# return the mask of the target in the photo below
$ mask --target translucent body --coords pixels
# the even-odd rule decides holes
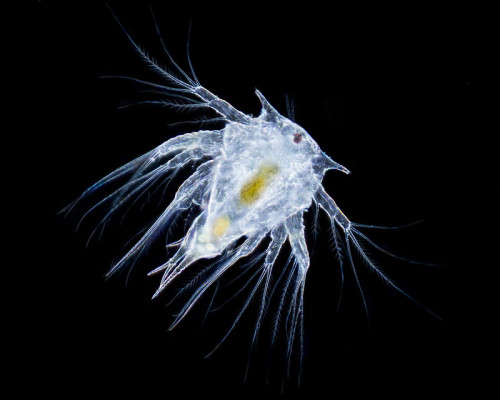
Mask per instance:
[[[172,327],[179,323],[207,290],[231,267],[240,260],[250,255],[260,263],[250,287],[250,293],[228,333],[232,330],[251,301],[259,293],[259,312],[253,335],[254,343],[272,296],[276,296],[278,305],[276,321],[273,325],[273,341],[277,335],[280,316],[284,317],[287,337],[287,356],[289,360],[296,337],[302,345],[303,299],[306,277],[310,262],[304,231],[304,214],[313,203],[326,212],[332,227],[333,241],[341,271],[346,259],[357,281],[352,250],[389,285],[414,301],[414,300],[391,282],[365,253],[360,244],[361,240],[391,256],[357,229],[368,226],[352,224],[321,185],[324,175],[329,169],[350,172],[326,155],[304,129],[275,110],[260,92],[256,91],[263,107],[259,117],[251,117],[241,112],[200,85],[191,67],[192,77],[179,68],[167,52],[177,75],[158,66],[125,32],[137,52],[162,77],[170,82],[170,87],[129,77],[122,77],[162,91],[166,98],[178,100],[146,101],[181,109],[206,108],[215,111],[225,126],[219,130],[202,130],[174,137],[142,156],[111,173],[86,191],[82,197],[108,186],[118,179],[127,178],[127,182],[106,196],[88,211],[84,217],[98,207],[108,207],[102,225],[122,207],[193,161],[199,163],[196,169],[179,187],[173,200],[139,240],[110,270],[110,275],[130,264],[149,246],[153,238],[167,229],[181,213],[190,210],[198,213],[184,236],[171,245],[178,247],[174,255],[163,264],[152,270],[150,274],[161,274],[161,280],[155,296],[165,290],[175,278],[200,259],[215,259],[214,267],[199,279],[193,281],[193,292],[173,322]],[[285,267],[274,283],[271,278],[276,259],[286,240],[290,245],[293,264]],[[267,245],[261,254],[255,254],[255,250],[267,239]],[[360,292],[366,307],[363,293],[358,281]]]

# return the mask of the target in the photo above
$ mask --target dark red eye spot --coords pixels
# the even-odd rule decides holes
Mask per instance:
[[[295,133],[293,139],[294,143],[298,144],[299,143],[301,142],[303,137],[302,134],[298,133]]]

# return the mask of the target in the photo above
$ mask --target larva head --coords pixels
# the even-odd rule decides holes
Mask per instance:
[[[316,172],[322,175],[329,169],[337,169],[347,174],[351,173],[348,169],[332,160],[330,157],[323,152],[315,140],[309,135],[307,131],[297,124],[289,119],[281,115],[267,100],[260,91],[256,90],[256,93],[262,105],[262,109],[260,119],[276,128],[271,131],[284,137],[287,148],[289,142],[289,152],[299,155],[307,159],[310,159]]]

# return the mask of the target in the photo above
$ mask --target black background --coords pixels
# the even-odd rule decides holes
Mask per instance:
[[[85,248],[91,224],[74,233],[77,216],[61,217],[57,212],[103,175],[175,135],[194,127],[169,124],[189,119],[191,115],[154,107],[139,106],[121,110],[118,106],[147,98],[136,84],[99,78],[106,75],[124,75],[159,80],[139,59],[104,3],[32,1],[18,32],[24,58],[19,69],[23,113],[14,136],[28,152],[12,156],[31,167],[17,193],[26,221],[18,225],[24,238],[18,253],[22,296],[12,297],[21,330],[13,345],[20,388],[73,397],[76,393],[121,395],[133,393],[143,398],[213,396],[232,398],[329,398],[344,399],[380,396],[387,398],[446,398],[467,392],[474,395],[486,388],[490,378],[484,367],[492,353],[490,315],[486,310],[492,296],[487,282],[496,261],[478,256],[493,242],[483,222],[494,222],[488,210],[498,199],[499,183],[489,175],[497,153],[490,141],[495,132],[485,121],[494,108],[486,99],[488,58],[482,47],[490,33],[485,11],[416,6],[315,6],[300,2],[282,9],[250,3],[226,8],[166,5],[162,2],[110,2],[115,13],[138,42],[165,64],[148,7],[151,3],[169,49],[179,63],[186,67],[186,34],[191,20],[191,57],[198,77],[204,86],[246,113],[257,114],[260,106],[253,90],[257,87],[280,112],[286,113],[285,96],[293,97],[297,122],[306,129],[328,155],[351,170],[351,176],[329,171],[323,185],[351,220],[368,224],[399,225],[424,218],[424,223],[401,231],[371,231],[371,238],[407,257],[440,263],[440,267],[416,266],[380,258],[393,278],[424,304],[443,317],[441,322],[380,282],[360,264],[360,274],[369,304],[369,325],[352,277],[348,275],[341,310],[336,312],[340,276],[328,245],[328,222],[322,218],[320,237],[314,246],[306,290],[306,349],[301,386],[297,388],[292,377],[283,387],[275,370],[270,384],[265,384],[265,355],[253,360],[247,382],[243,382],[253,311],[220,350],[207,360],[203,358],[221,335],[217,328],[233,314],[222,314],[205,327],[198,320],[203,310],[172,332],[166,332],[174,310],[164,307],[165,299],[150,301],[157,280],[142,277],[149,265],[139,267],[126,284],[123,275],[107,281],[102,277],[135,225],[111,226],[102,239]],[[260,354],[268,351],[263,338]]]

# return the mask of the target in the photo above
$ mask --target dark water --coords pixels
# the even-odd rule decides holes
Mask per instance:
[[[330,156],[353,172],[349,177],[329,171],[323,185],[350,219],[364,224],[401,225],[421,219],[425,222],[404,230],[367,232],[378,243],[406,257],[436,263],[440,267],[416,266],[381,257],[376,259],[402,288],[444,318],[441,322],[379,281],[360,261],[358,269],[368,303],[369,323],[353,278],[347,271],[341,306],[337,312],[340,281],[339,268],[329,247],[327,219],[321,218],[320,236],[313,246],[311,232],[307,232],[312,261],[306,287],[304,368],[300,388],[295,387],[295,368],[281,395],[280,341],[271,363],[271,382],[265,385],[269,337],[263,336],[251,362],[247,382],[243,382],[248,353],[249,331],[257,314],[255,306],[219,351],[204,359],[238,310],[237,306],[209,317],[204,327],[199,321],[206,313],[202,306],[174,332],[166,332],[175,310],[163,307],[169,296],[151,302],[157,281],[143,275],[164,254],[151,252],[125,283],[125,275],[106,281],[102,277],[121,247],[144,219],[152,218],[161,209],[132,210],[129,221],[120,226],[116,220],[98,241],[85,248],[92,220],[75,235],[73,221],[55,214],[100,177],[178,133],[195,127],[168,124],[189,119],[191,115],[160,108],[139,106],[119,111],[117,106],[147,98],[136,84],[100,78],[107,75],[124,75],[157,80],[133,50],[103,2],[70,4],[66,2],[32,1],[15,33],[23,58],[6,61],[18,66],[20,116],[13,139],[20,139],[19,150],[9,149],[17,165],[30,166],[15,197],[28,221],[18,224],[21,249],[17,251],[20,289],[10,299],[18,319],[13,367],[19,387],[72,397],[74,393],[123,395],[133,393],[144,398],[160,397],[279,398],[449,398],[465,392],[475,396],[488,386],[487,361],[493,354],[492,274],[499,262],[487,254],[494,241],[494,213],[500,188],[494,168],[497,152],[490,139],[498,133],[487,121],[494,110],[489,100],[488,55],[483,46],[490,35],[485,13],[462,9],[437,10],[431,7],[313,7],[304,2],[283,11],[255,5],[235,6],[224,13],[214,6],[179,5],[173,8],[161,2],[151,2],[170,52],[185,67],[186,37],[191,20],[191,57],[199,79],[206,87],[242,111],[256,115],[260,106],[253,92],[257,87],[279,111],[286,113],[285,96],[294,99],[296,119]],[[162,55],[147,3],[129,4],[110,4],[131,34],[166,66],[169,60]]]

